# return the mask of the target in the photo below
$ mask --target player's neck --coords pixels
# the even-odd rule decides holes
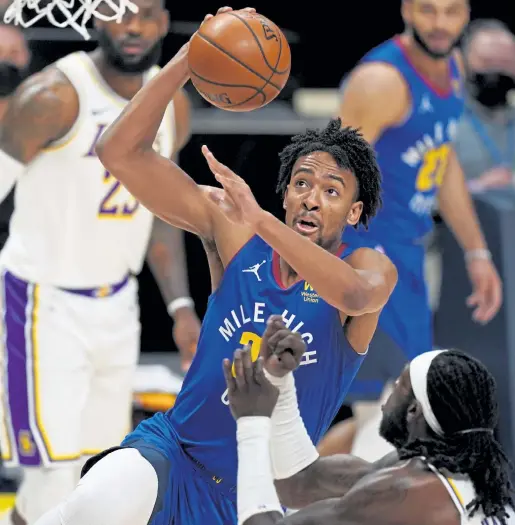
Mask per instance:
[[[447,84],[449,80],[449,63],[450,57],[436,59],[427,54],[415,41],[412,35],[408,33],[403,33],[400,38],[404,48],[414,66],[426,77],[437,84],[443,83]]]
[[[143,74],[124,74],[116,70],[107,63],[101,49],[97,47],[90,55],[90,56],[98,71],[108,85],[116,94],[125,99],[130,100],[141,88],[143,84]]]

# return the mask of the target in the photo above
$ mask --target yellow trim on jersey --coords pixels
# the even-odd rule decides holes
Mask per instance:
[[[454,481],[450,478],[448,478],[444,477],[443,479],[447,482],[454,495],[464,511],[466,511],[466,508],[464,500]]]
[[[72,143],[76,138],[78,134],[78,127],[75,122],[72,127],[74,128],[73,133],[62,142],[55,141],[57,142],[55,144],[51,144],[41,150],[43,153],[54,152],[62,149],[66,147]]]

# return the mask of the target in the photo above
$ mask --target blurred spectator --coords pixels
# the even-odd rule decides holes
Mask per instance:
[[[3,18],[2,3],[0,0],[0,128],[11,95],[22,81],[26,74],[30,60],[30,53],[25,39],[23,33],[20,28],[12,25],[7,25],[2,22]],[[13,191],[0,204],[0,250],[2,249],[7,239],[8,233],[9,222],[13,209]]]
[[[495,20],[478,20],[470,25],[469,30],[463,42],[463,51],[466,72],[465,95],[465,111],[458,127],[456,150],[466,175],[471,192],[480,192],[489,189],[513,187],[513,175],[515,171],[515,37],[502,22]]]

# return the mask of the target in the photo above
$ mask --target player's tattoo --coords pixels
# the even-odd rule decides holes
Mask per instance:
[[[18,89],[9,104],[0,131],[0,148],[14,158],[23,163],[28,163],[46,146],[65,135],[70,129],[78,115],[79,104],[77,93],[64,74],[54,69],[48,69],[27,79]]]

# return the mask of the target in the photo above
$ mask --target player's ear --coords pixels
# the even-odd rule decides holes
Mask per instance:
[[[357,224],[358,223],[362,213],[363,209],[363,203],[360,201],[356,201],[358,202],[353,203],[347,215],[347,224],[353,226]]]
[[[287,202],[286,204],[288,193],[288,188],[286,188],[283,199],[283,209],[287,210]]]

